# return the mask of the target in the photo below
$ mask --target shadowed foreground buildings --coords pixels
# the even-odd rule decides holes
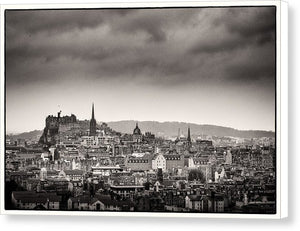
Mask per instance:
[[[14,143],[7,143],[5,160],[6,166],[6,209],[112,211],[189,212],[224,213],[249,213],[274,214],[276,210],[275,197],[276,193],[275,180],[275,154],[274,141],[270,138],[252,139],[249,146],[249,141],[235,138],[219,137],[201,138],[188,127],[186,135],[179,133],[177,137],[156,137],[148,131],[143,134],[142,129],[137,122],[132,134],[121,133],[112,129],[105,123],[97,123],[95,117],[93,104],[91,120],[79,121],[75,115],[61,117],[60,111],[56,117],[50,115],[46,118],[44,131],[40,139]]]

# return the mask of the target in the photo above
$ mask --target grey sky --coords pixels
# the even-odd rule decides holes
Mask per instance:
[[[231,8],[150,9],[94,10],[65,10],[11,11],[6,12],[6,36],[7,130],[11,133],[43,128],[46,114],[54,114],[60,109],[65,114],[73,113],[81,119],[90,119],[91,105],[95,101],[95,113],[97,121],[107,121],[133,119],[138,120],[179,121],[228,126],[239,129],[254,129],[275,130],[275,7],[235,7]]]

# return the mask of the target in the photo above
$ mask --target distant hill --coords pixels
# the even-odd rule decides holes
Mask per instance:
[[[12,137],[10,138],[17,139],[34,139],[38,140],[42,134],[42,130],[33,130],[35,131],[26,132],[18,134],[10,135],[5,136],[8,138]]]
[[[228,136],[246,138],[275,137],[275,133],[271,131],[253,130],[239,130],[227,127],[218,126],[212,125],[201,125],[192,123],[176,122],[167,122],[145,121],[139,121],[138,123],[139,127],[143,133],[148,131],[156,135],[175,136],[178,134],[178,130],[179,128],[182,134],[187,135],[188,126],[190,126],[191,134],[197,136],[202,134],[222,137],[223,136]],[[109,122],[107,123],[111,128],[117,131],[124,133],[132,133],[137,121],[129,120],[125,121]]]
[[[218,126],[212,125],[201,125],[192,123],[176,122],[167,122],[145,121],[138,121],[138,124],[143,134],[144,132],[150,132],[156,135],[165,136],[177,136],[179,128],[182,134],[187,135],[188,126],[190,126],[191,131],[191,135],[197,136],[202,134],[222,137],[223,136],[227,136],[245,138],[275,137],[275,133],[271,131],[253,130],[239,130],[227,127]],[[137,121],[128,120],[126,121],[107,122],[108,126],[114,130],[118,132],[125,133],[132,133]],[[21,138],[22,139],[38,139],[42,134],[42,130],[34,130],[34,131],[22,133],[15,135],[6,136],[11,137],[15,139]],[[85,123],[81,122],[81,127],[89,122],[87,121]],[[86,130],[87,125],[82,128]]]

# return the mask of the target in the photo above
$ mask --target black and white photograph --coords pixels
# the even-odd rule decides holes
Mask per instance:
[[[3,178],[4,211],[29,213],[35,211],[57,214],[61,212],[97,214],[108,212],[112,214],[174,214],[181,216],[208,214],[227,214],[233,217],[240,215],[274,216],[279,214],[279,162],[280,150],[278,106],[280,83],[278,68],[278,20],[279,8],[277,4],[237,5],[129,6],[119,4],[119,7],[58,7],[9,8],[4,10],[4,116],[3,127],[5,135],[1,155],[4,167]]]

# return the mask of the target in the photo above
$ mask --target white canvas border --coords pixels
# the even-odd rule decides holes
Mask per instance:
[[[279,0],[266,0],[262,1],[197,1],[181,2],[177,1],[151,2],[108,2],[96,4],[51,4],[1,5],[1,62],[0,97],[1,101],[0,120],[1,118],[0,133],[1,144],[0,153],[1,157],[0,161],[1,165],[1,183],[0,187],[1,191],[0,210],[1,214],[13,215],[62,215],[85,216],[123,216],[146,217],[167,217],[228,218],[244,218],[267,219],[275,219],[287,217],[288,213],[288,119],[288,91],[287,30],[287,3]],[[276,33],[277,45],[276,43],[277,57],[276,77],[277,85],[277,100],[276,105],[277,109],[276,128],[277,141],[276,146],[277,150],[276,154],[277,162],[277,175],[276,214],[237,214],[189,213],[178,213],[134,212],[102,212],[74,211],[70,212],[66,211],[36,211],[4,210],[4,183],[5,169],[4,165],[5,145],[5,133],[4,128],[5,124],[4,105],[5,94],[4,93],[5,84],[4,79],[4,70],[5,66],[4,59],[4,11],[7,9],[31,9],[88,8],[107,8],[166,7],[184,7],[227,6],[261,6],[263,5],[275,5],[277,10],[276,20],[277,22]]]

